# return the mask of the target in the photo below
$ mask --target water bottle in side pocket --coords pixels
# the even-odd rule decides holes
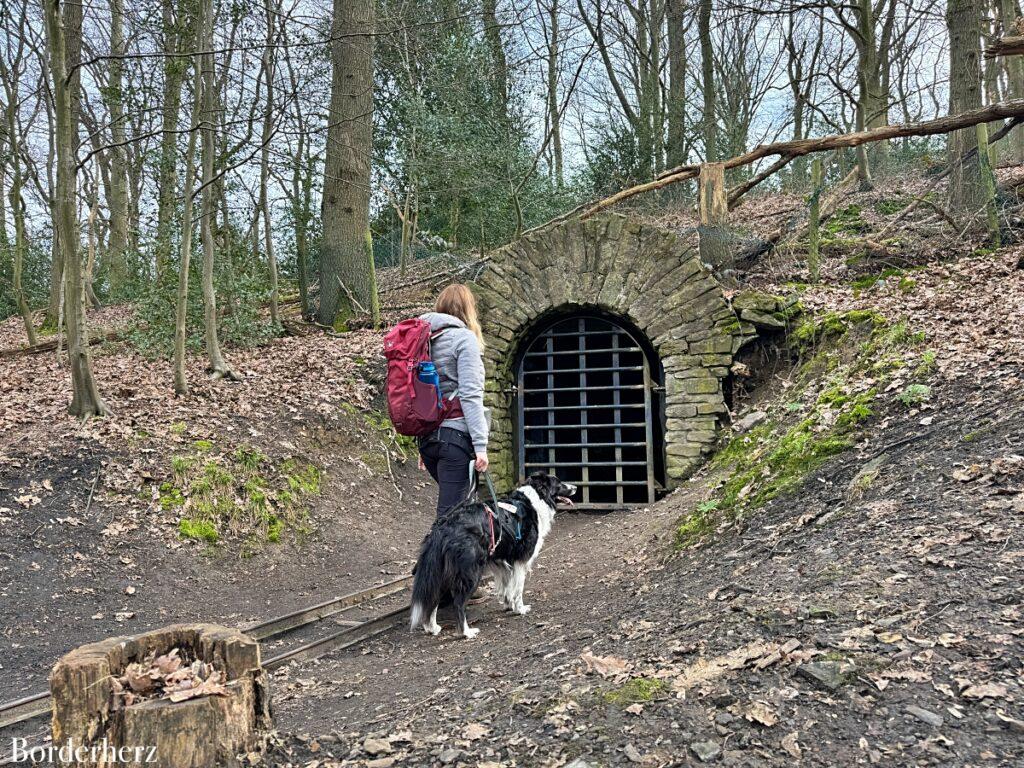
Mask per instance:
[[[439,407],[443,407],[442,395],[440,386],[439,375],[433,362],[426,361],[419,364],[418,379],[422,382],[433,385],[437,393]]]

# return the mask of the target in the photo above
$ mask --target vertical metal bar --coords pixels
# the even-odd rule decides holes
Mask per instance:
[[[644,393],[644,408],[646,427],[646,451],[647,473],[648,503],[653,503],[655,498],[654,456],[653,452],[654,448],[652,416],[652,384],[648,359],[646,354],[642,354],[643,363]]]
[[[580,396],[579,403],[581,407],[580,412],[580,422],[583,426],[581,428],[579,442],[585,446],[588,441],[588,431],[586,426],[588,422],[586,406],[587,402],[586,385],[586,341],[588,337],[585,333],[585,318],[580,317],[578,321],[578,329],[580,333],[578,337],[579,361]],[[589,451],[588,447],[582,447],[581,452],[583,488],[583,496],[582,500],[585,504],[590,502],[589,471]]]
[[[616,475],[616,503],[620,506],[624,505],[623,469],[621,464],[623,460],[622,447],[622,410],[617,407],[612,410],[615,427],[615,459],[616,465],[615,469]],[[613,405],[621,406],[620,372],[616,369],[613,373]],[[612,339],[612,348],[618,350],[619,346],[620,333],[617,327]],[[617,369],[619,365],[620,354],[617,350],[613,354],[612,366]]]
[[[548,373],[547,382],[548,391],[547,398],[549,409],[547,413],[547,420],[548,426],[554,426],[555,411],[550,409],[555,405],[554,395],[554,373]],[[547,434],[547,442],[551,445],[548,449],[549,472],[555,475],[556,449],[553,445],[556,441],[555,436],[557,430],[548,429]],[[549,372],[555,368],[554,361],[554,337],[549,329],[546,333],[546,366]]]
[[[524,385],[524,370],[527,358],[524,354],[520,359],[517,372],[517,390],[515,395],[517,402],[518,428],[516,437],[518,444],[517,448],[518,460],[518,468],[519,484],[525,482],[526,459],[525,455],[526,447],[525,403],[526,391]]]

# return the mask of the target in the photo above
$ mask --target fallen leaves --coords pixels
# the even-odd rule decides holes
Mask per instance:
[[[960,695],[964,698],[971,699],[1000,698],[1007,699],[1009,694],[1007,686],[1003,684],[996,683],[970,684],[965,681],[957,680],[961,685]]]
[[[175,648],[165,654],[150,653],[142,661],[129,663],[121,675],[113,679],[114,708],[131,706],[139,700],[165,699],[175,703],[205,696],[226,696],[228,692],[223,671],[217,669],[210,663],[198,659],[185,665],[180,649]]]
[[[596,656],[591,651],[587,651],[580,655],[586,667],[587,673],[596,673],[604,678],[614,678],[627,674],[631,666],[626,660],[612,656]]]

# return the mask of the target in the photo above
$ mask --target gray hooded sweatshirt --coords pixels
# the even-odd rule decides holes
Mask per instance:
[[[441,390],[446,399],[456,392],[462,405],[463,417],[446,420],[440,425],[469,433],[475,452],[486,452],[488,442],[489,414],[483,403],[485,375],[481,349],[475,334],[459,318],[443,313],[430,312],[422,315],[421,319],[429,321],[433,333],[445,329],[431,342],[431,356],[439,375]]]

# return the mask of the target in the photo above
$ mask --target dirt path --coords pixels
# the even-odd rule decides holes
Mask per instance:
[[[481,765],[526,766],[681,765],[713,762],[725,765],[1015,765],[1024,726],[1024,637],[1021,612],[1024,595],[1024,459],[1012,458],[1024,441],[1024,404],[1011,377],[979,386],[949,383],[936,387],[934,419],[926,430],[904,409],[881,414],[869,440],[812,473],[800,492],[773,501],[752,517],[667,561],[674,521],[714,488],[715,478],[701,477],[648,510],[598,517],[562,516],[527,588],[534,611],[526,618],[504,616],[489,604],[476,612],[480,637],[469,643],[454,636],[450,621],[438,640],[397,630],[361,650],[276,674],[274,696],[277,725],[288,734],[265,758],[270,765]],[[887,456],[872,483],[849,490],[860,469],[882,452]]]

